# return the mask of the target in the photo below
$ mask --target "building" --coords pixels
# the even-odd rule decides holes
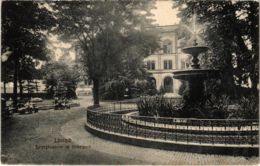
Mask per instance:
[[[177,33],[176,31],[178,27],[178,25],[171,25],[167,26],[160,26],[154,27],[160,38],[160,44],[161,48],[156,52],[153,53],[144,59],[147,69],[148,72],[151,73],[151,79],[156,87],[157,91],[163,88],[166,93],[174,95],[174,94],[178,94],[179,88],[181,86],[181,82],[180,81],[173,78],[173,71],[187,68],[188,64],[185,59],[186,59],[184,54],[181,51]]]

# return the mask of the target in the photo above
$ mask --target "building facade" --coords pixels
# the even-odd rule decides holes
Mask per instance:
[[[178,41],[178,35],[176,31],[178,27],[178,25],[171,25],[169,26],[161,26],[155,27],[157,32],[159,33],[160,41],[160,49],[157,51],[153,53],[144,59],[144,64],[145,62],[147,70],[151,75],[151,79],[156,87],[157,90],[159,91],[163,89],[164,92],[170,94],[178,94],[179,89],[181,85],[180,81],[173,78],[173,71],[187,68],[188,67],[188,63],[186,61],[185,55],[181,52],[180,45]]]

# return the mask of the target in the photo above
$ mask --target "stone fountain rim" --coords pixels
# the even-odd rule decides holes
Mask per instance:
[[[209,49],[209,47],[207,46],[202,45],[198,45],[196,46],[191,46],[183,47],[182,50],[188,49],[191,48],[204,48]]]
[[[221,71],[218,69],[179,69],[181,70],[177,70],[173,71],[173,73],[177,72],[175,73],[184,72],[195,71],[199,71],[203,72],[204,70],[204,72],[209,71]]]
[[[173,73],[173,78],[178,79],[184,80],[188,80],[193,78],[195,77],[199,78],[199,77],[203,79],[207,79],[203,77],[207,76],[209,78],[217,78],[217,76],[212,76],[214,75],[218,75],[220,74],[220,70],[212,69],[188,69],[186,70],[179,70],[171,72]]]

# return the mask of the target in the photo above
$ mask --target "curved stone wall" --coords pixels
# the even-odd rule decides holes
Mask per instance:
[[[209,119],[205,120],[199,119],[185,119],[163,118],[147,117],[133,116],[128,112],[136,111],[136,104],[128,104],[116,103],[111,105],[89,110],[87,112],[87,121],[86,125],[89,130],[93,132],[95,129],[101,136],[108,133],[119,137],[127,138],[126,140],[135,138],[143,141],[148,140],[158,142],[164,142],[181,145],[188,145],[204,147],[234,148],[258,149],[258,120],[217,120]],[[99,133],[103,132],[103,134]]]

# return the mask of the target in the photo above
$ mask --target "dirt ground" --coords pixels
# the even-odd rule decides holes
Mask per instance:
[[[78,98],[82,107],[75,107],[69,110],[40,110],[38,113],[21,115],[15,113],[11,120],[2,121],[1,158],[2,163],[9,164],[126,164],[144,164],[144,162],[116,156],[96,151],[92,149],[71,149],[67,150],[63,148],[68,145],[71,146],[75,144],[71,143],[55,143],[55,139],[64,139],[60,132],[60,128],[69,121],[86,116],[84,107],[90,106],[92,99],[89,97]],[[51,148],[47,149],[39,148],[44,146],[57,147],[63,147],[61,148]]]

